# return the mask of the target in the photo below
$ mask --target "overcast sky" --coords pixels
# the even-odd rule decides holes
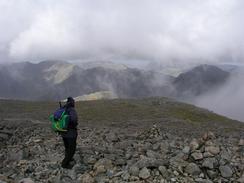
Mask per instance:
[[[154,60],[164,62],[168,62],[172,60],[176,60],[180,62],[198,61],[214,62],[224,60],[243,63],[244,51],[244,26],[243,22],[244,12],[244,0],[0,0],[0,62],[35,61],[46,59],[79,60],[107,59],[112,60],[122,59],[129,60]]]

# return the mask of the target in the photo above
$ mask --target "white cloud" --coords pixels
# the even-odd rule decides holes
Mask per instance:
[[[216,112],[234,119],[240,120],[244,122],[243,108],[244,100],[243,96],[244,90],[243,82],[244,74],[243,70],[238,73],[232,76],[228,82],[222,87],[218,90],[212,92],[208,94],[206,94],[196,98],[195,104],[199,106],[207,108]]]
[[[65,0],[24,0],[20,1],[14,0],[0,0],[0,9],[1,15],[0,22],[0,26],[6,28],[0,31],[0,42],[3,46],[10,59],[19,60],[36,60],[52,58],[63,59],[104,59],[108,58],[117,59],[141,59],[165,61],[172,59],[185,60],[202,59],[210,61],[215,61],[224,56],[228,56],[237,60],[243,60],[244,42],[243,26],[241,22],[244,12],[243,0],[208,0],[204,1],[196,0],[177,0],[173,1],[165,0],[156,0],[152,1],[146,0],[123,0],[118,1],[106,0],[75,0],[71,1]]]

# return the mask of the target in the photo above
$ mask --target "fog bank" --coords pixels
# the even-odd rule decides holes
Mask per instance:
[[[48,59],[77,60],[82,60],[86,59],[93,60],[115,60],[119,59],[132,60],[143,60],[158,61],[165,63],[174,61],[188,64],[192,62],[198,63],[203,60],[209,63],[213,63],[227,59],[234,62],[242,62],[244,50],[243,44],[244,36],[244,26],[242,22],[244,3],[242,0],[207,0],[203,1],[195,0],[177,0],[173,1],[163,0],[147,1],[149,0],[121,0],[117,1],[109,0],[74,0],[70,1],[66,0],[23,0],[19,1],[13,0],[0,0],[0,10],[1,14],[0,19],[0,52],[2,56],[0,62],[8,61],[38,61]]]
[[[193,103],[198,106],[200,106],[206,108],[215,112],[229,117],[235,119],[240,120],[244,122],[244,96],[243,98],[244,92],[244,86],[243,84],[244,72],[243,70],[239,72],[232,75],[232,76],[227,83],[216,91],[197,97]]]

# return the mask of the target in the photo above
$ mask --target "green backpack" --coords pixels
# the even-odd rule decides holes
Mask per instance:
[[[49,118],[52,124],[52,129],[56,132],[66,132],[67,130],[69,120],[69,116],[66,113],[66,112],[65,108],[61,107],[60,108],[56,110],[53,114],[51,114]]]

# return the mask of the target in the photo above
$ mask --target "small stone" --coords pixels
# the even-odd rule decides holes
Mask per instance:
[[[18,166],[26,165],[27,164],[27,160],[21,160],[18,162]]]
[[[139,177],[135,176],[130,176],[129,181],[132,182],[137,182],[141,179]]]
[[[209,131],[208,134],[208,139],[215,139],[216,138],[213,132]]]
[[[159,176],[160,174],[158,170],[154,170],[154,174],[155,176]]]
[[[212,179],[216,178],[218,175],[219,174],[215,171],[211,170],[207,170],[207,175]]]
[[[176,170],[173,172],[175,176],[179,176],[179,172],[177,172]]]
[[[157,143],[153,145],[152,149],[154,150],[158,150],[160,147],[160,143]]]
[[[105,165],[101,165],[96,167],[96,172],[95,170],[96,175],[99,174],[107,172],[106,171],[105,167],[103,166]]]
[[[139,174],[139,168],[135,166],[132,166],[131,168],[130,166],[129,173],[134,176],[138,176]]]
[[[108,183],[109,182],[109,178],[103,175],[98,176],[94,177],[96,183]]]
[[[141,171],[140,169],[139,176],[140,178],[145,179],[149,178],[150,176],[150,172],[145,166]]]
[[[238,179],[237,182],[242,183],[244,183],[244,175]]]
[[[204,173],[202,173],[198,176],[201,178],[204,178]]]
[[[233,177],[232,176],[233,172],[231,168],[227,165],[223,166],[220,166],[219,169],[222,176],[222,177],[227,178]]]
[[[158,154],[157,156],[157,153],[151,150],[147,150],[146,155],[148,156],[146,157],[153,158],[157,158]]]
[[[108,170],[106,173],[107,176],[109,177],[113,177],[114,173],[114,171],[112,170]]]
[[[204,159],[204,160],[202,164],[202,166],[208,168],[209,169],[213,169],[215,164],[216,164],[216,159],[214,158],[208,158]]]
[[[124,172],[125,171],[119,171],[121,172],[117,172],[114,176],[113,174],[113,177],[117,177],[121,176]]]
[[[42,139],[37,139],[33,140],[34,143],[38,143],[42,142]]]
[[[215,144],[214,145],[213,141],[209,140],[205,142],[205,146],[214,146]]]
[[[97,159],[93,157],[89,157],[86,159],[86,163],[91,164],[95,164],[97,160],[95,160]]]
[[[130,174],[128,172],[124,172],[126,173],[122,174],[122,176],[121,176],[124,181],[128,181],[130,177]]]
[[[74,174],[80,174],[84,173],[87,169],[87,166],[83,164],[75,164],[72,169],[74,169],[72,170],[76,173]]]
[[[193,151],[197,150],[199,147],[199,142],[195,139],[193,139],[190,144],[190,149]]]
[[[100,159],[100,160],[96,162],[93,168],[94,170],[98,169],[103,170],[104,168],[104,171],[111,169],[112,169],[113,165],[112,166],[112,161],[108,159],[104,158],[105,159]]]
[[[209,152],[204,152],[203,155],[204,158],[213,157],[215,156]]]
[[[194,163],[189,163],[185,169],[185,172],[194,176],[197,175],[199,175],[201,172],[200,168],[198,167],[199,166]]]
[[[220,154],[220,155],[223,160],[230,161],[231,159],[231,155],[228,151],[224,150],[222,150]]]
[[[185,146],[183,150],[181,151],[185,154],[189,154],[190,152],[190,147],[189,146]]]
[[[79,179],[81,183],[93,183],[96,181],[94,179],[90,174],[86,173],[82,175],[81,176]]]
[[[239,143],[237,144],[240,146],[244,146],[244,139],[240,139]]]
[[[203,183],[212,183],[212,181],[207,179],[198,178],[194,180],[196,181],[194,182]]]
[[[115,160],[114,164],[117,166],[121,166],[126,164],[126,160],[122,158],[119,158]]]
[[[176,182],[178,180],[176,178],[172,178],[170,179],[172,182]]]
[[[21,180],[20,179],[19,183],[33,183],[35,182],[31,179],[29,178],[25,178]]]
[[[131,158],[132,157],[132,153],[128,153],[130,152],[126,153],[125,157],[126,157],[127,160]]]
[[[183,156],[179,155],[176,156],[171,158],[169,162],[171,166],[175,168],[182,167],[186,167],[188,165],[188,161],[187,163],[183,158]]]
[[[109,142],[118,142],[119,140],[118,135],[115,133],[112,132],[110,133],[106,136],[106,140]]]
[[[158,171],[159,169],[160,174],[161,173],[164,178],[167,178],[168,176],[168,172],[165,166],[159,166]]]
[[[155,168],[166,164],[167,162],[166,160],[160,159],[151,158],[145,157],[142,156],[135,164],[135,165],[132,166],[136,166],[141,169],[142,168],[147,167],[151,168],[153,167]]]
[[[219,154],[220,150],[220,148],[216,146],[206,146],[205,149],[206,152],[210,152],[211,154],[215,155]]]
[[[202,138],[204,141],[208,140],[208,133],[204,133],[202,137]]]
[[[167,180],[163,179],[162,180],[161,178],[160,183],[167,183]]]
[[[199,160],[203,159],[203,154],[199,152],[194,152],[196,153],[192,153],[191,155],[194,159],[195,160]]]

